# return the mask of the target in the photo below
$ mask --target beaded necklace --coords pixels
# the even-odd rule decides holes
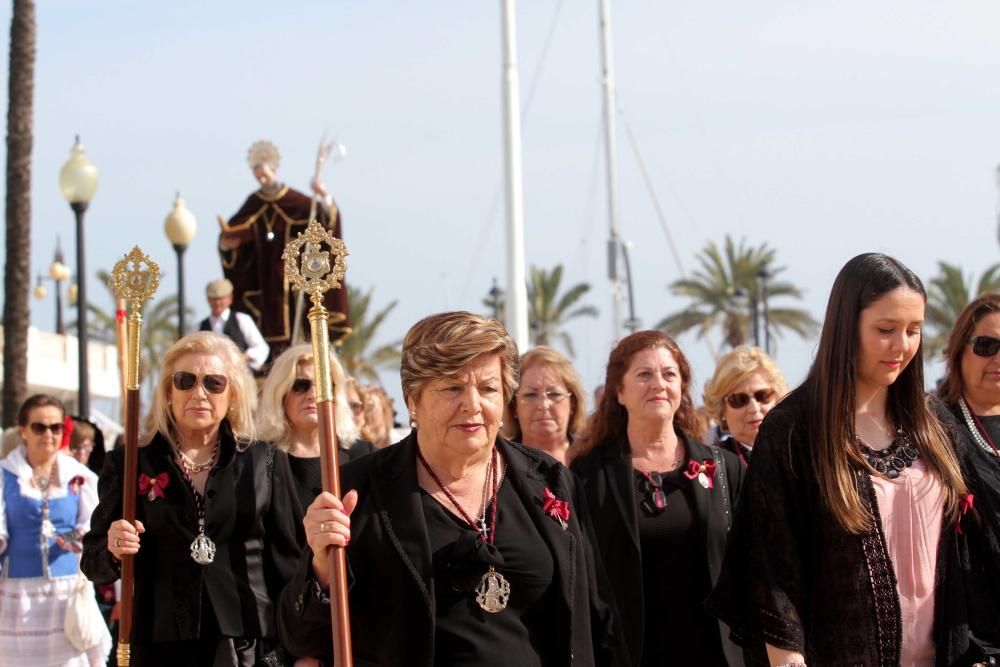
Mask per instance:
[[[959,397],[959,403],[960,409],[964,418],[965,422],[975,441],[984,451],[994,456],[1000,457],[1000,451],[976,415],[972,413],[964,397]]]

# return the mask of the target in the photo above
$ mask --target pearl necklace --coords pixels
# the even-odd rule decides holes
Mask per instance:
[[[971,433],[974,440],[981,448],[991,455],[1000,457],[1000,451],[991,446],[980,430],[964,398],[965,397],[959,397],[959,405],[967,427]]]

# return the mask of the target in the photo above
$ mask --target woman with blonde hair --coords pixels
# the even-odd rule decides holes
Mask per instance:
[[[544,452],[566,466],[571,443],[582,432],[586,421],[584,388],[569,359],[550,347],[540,345],[521,356],[521,380],[517,393],[506,406],[504,435],[508,438]]]
[[[366,427],[362,432],[362,437],[371,442],[374,447],[379,449],[396,442],[393,425],[394,417],[394,412],[391,399],[382,387],[376,386],[366,386],[364,390],[366,395],[365,400],[365,421]]]
[[[782,374],[773,360],[759,347],[739,346],[721,357],[718,361],[714,375],[706,384],[703,396],[706,418],[717,420],[726,433],[717,444],[721,447],[737,455],[745,467],[748,465],[758,430],[764,418],[770,410],[788,391]]]
[[[276,359],[261,388],[261,398],[257,421],[257,436],[263,441],[272,443],[287,454],[299,497],[303,508],[307,507],[322,490],[320,456],[319,421],[316,401],[315,370],[312,345],[307,343],[290,347]],[[354,421],[346,396],[343,369],[335,354],[331,350],[330,359],[331,378],[334,388],[334,409],[338,450],[338,463],[342,464],[375,450],[372,444],[359,439],[359,430]]]
[[[294,570],[300,551],[301,513],[286,455],[268,444],[256,443],[253,415],[257,403],[254,381],[238,348],[229,338],[203,331],[181,338],[166,352],[140,439],[137,488],[122,488],[124,449],[109,453],[99,484],[100,502],[93,515],[90,532],[84,538],[83,572],[98,585],[119,579],[122,556],[134,555],[135,588],[132,665],[256,665],[276,649],[274,603]],[[123,494],[138,494],[135,524],[121,519]]]
[[[739,505],[722,573],[707,606],[727,623],[756,662],[774,665],[966,665],[990,662],[984,652],[1000,644],[1000,553],[997,546],[997,488],[981,482],[976,461],[986,454],[963,440],[948,412],[925,395],[922,350],[926,292],[918,277],[899,261],[877,252],[853,257],[839,272],[831,291],[815,360],[805,381],[769,413],[756,439],[754,458]]]
[[[401,372],[403,393],[414,427],[410,435],[397,444],[345,465],[341,472],[342,500],[323,492],[309,508],[304,521],[309,547],[296,578],[283,593],[280,618],[283,643],[296,655],[329,655],[331,633],[326,549],[344,546],[353,578],[349,593],[354,658],[366,664],[477,667],[565,665],[622,665],[613,611],[599,591],[585,508],[577,502],[576,482],[568,470],[537,452],[499,437],[504,406],[517,389],[518,355],[514,342],[500,323],[465,311],[429,316],[414,325],[403,339]]]

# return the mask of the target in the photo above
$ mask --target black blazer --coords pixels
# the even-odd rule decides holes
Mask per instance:
[[[276,638],[274,602],[295,570],[304,540],[300,511],[286,455],[270,445],[258,443],[239,453],[224,423],[218,462],[206,484],[206,533],[218,547],[214,562],[202,567],[190,558],[190,545],[197,534],[197,513],[194,497],[172,455],[169,443],[160,435],[138,451],[138,473],[153,477],[166,471],[169,480],[162,496],[151,501],[145,494],[138,494],[136,516],[146,527],[135,562],[135,598],[134,641],[144,643],[199,638],[202,595],[207,593],[222,635],[240,638]],[[107,549],[107,532],[111,523],[121,517],[123,448],[110,453],[99,481],[100,501],[91,518],[91,530],[85,535],[81,569],[94,583],[109,584],[120,576],[120,565]]]
[[[641,553],[633,478],[633,466],[629,447],[626,441],[597,447],[573,461],[570,468],[580,477],[597,540],[596,545],[614,592],[632,662],[639,666],[643,644],[644,615]],[[714,489],[705,490],[693,479],[695,503],[693,509],[706,549],[706,557],[712,585],[717,581],[725,551],[726,540],[733,514],[733,507],[743,481],[744,468],[736,456],[685,437],[688,456],[698,461],[715,458],[725,472],[725,479],[717,472]],[[721,643],[730,666],[743,665],[742,651],[729,640],[729,629],[720,623]]]
[[[352,581],[349,596],[355,665],[433,665],[435,636],[434,587],[430,543],[416,475],[416,434],[411,434],[401,442],[341,467],[342,491],[357,489],[360,501],[351,517],[352,537],[347,553]],[[506,477],[532,515],[537,530],[548,545],[556,565],[559,595],[551,612],[552,629],[560,639],[562,665],[623,665],[627,662],[617,620],[609,603],[604,575],[598,571],[588,535],[590,529],[585,506],[579,502],[577,486],[570,472],[546,455],[498,437],[497,444],[509,465]],[[330,604],[320,601],[311,569],[312,552],[306,547],[295,577],[282,594],[279,610],[279,638],[291,653],[302,656],[331,654]],[[542,511],[543,491],[546,487],[569,502],[571,515],[566,530]]]

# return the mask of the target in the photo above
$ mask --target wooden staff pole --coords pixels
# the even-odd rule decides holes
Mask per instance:
[[[338,465],[336,427],[333,386],[331,380],[328,312],[322,303],[327,290],[341,288],[346,267],[345,258],[348,254],[344,243],[315,220],[311,220],[305,232],[287,244],[282,257],[285,262],[285,276],[289,283],[303,294],[308,294],[313,305],[308,314],[311,329],[319,426],[323,490],[341,498],[341,490]],[[330,547],[327,554],[329,571],[333,654],[335,667],[353,667],[348,595],[346,554],[343,547]],[[329,248],[322,251],[323,243]]]
[[[132,251],[116,264],[112,274],[114,287],[118,297],[128,303],[130,312],[127,318],[127,364],[124,449],[124,468],[122,482],[122,518],[133,525],[136,519],[137,473],[137,458],[140,404],[139,400],[142,306],[155,292],[159,278],[159,268],[136,245]],[[121,588],[119,641],[117,649],[117,664],[121,667],[128,667],[130,663],[130,647],[133,621],[134,579],[134,555],[125,555],[121,562]]]

